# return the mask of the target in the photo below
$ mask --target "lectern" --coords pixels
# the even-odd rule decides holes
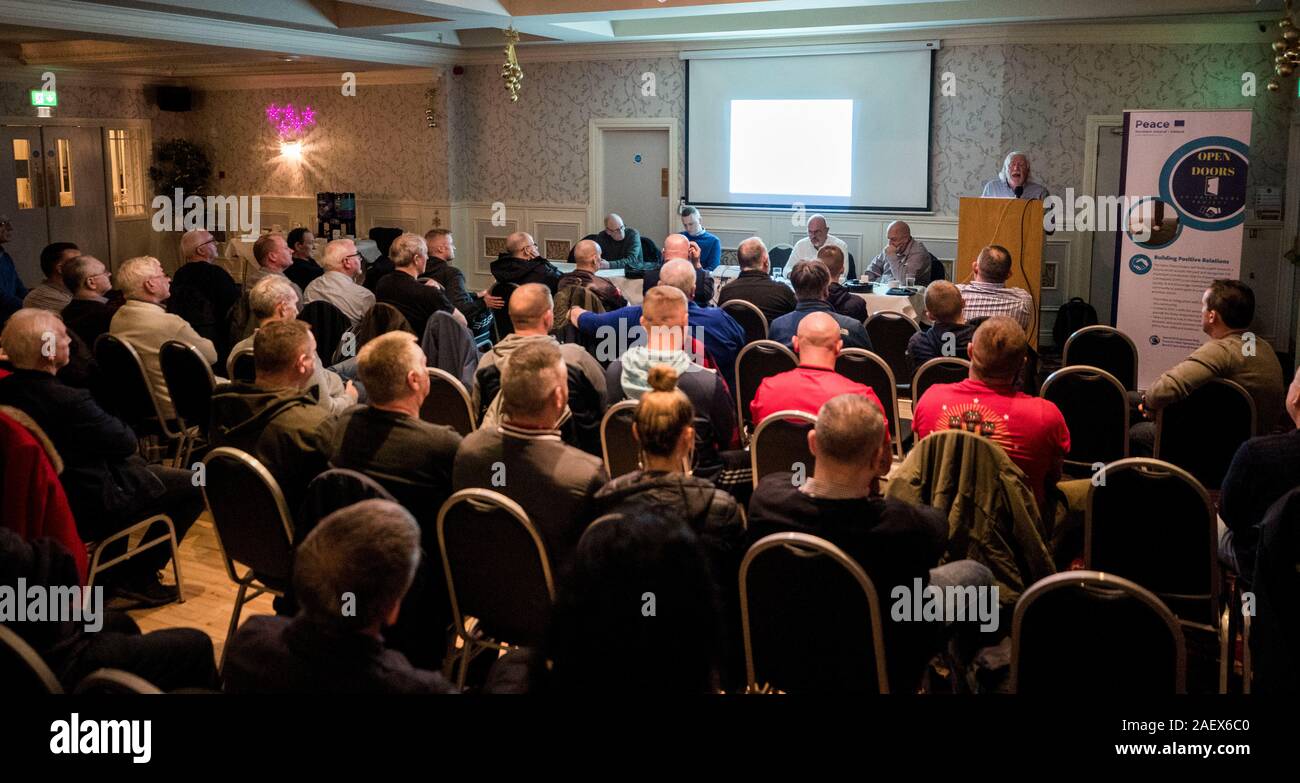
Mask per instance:
[[[1028,333],[1029,344],[1037,350],[1041,301],[1041,278],[1044,235],[1042,201],[1035,199],[1017,199],[964,197],[960,200],[957,255],[954,265],[954,282],[963,283],[972,281],[971,266],[983,247],[992,244],[1003,246],[1012,254],[1012,270],[1006,285],[1023,288],[1031,294],[1034,304],[1030,317]]]

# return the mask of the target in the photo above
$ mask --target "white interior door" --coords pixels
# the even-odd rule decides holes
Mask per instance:
[[[12,240],[4,247],[13,259],[20,278],[30,289],[44,278],[39,267],[39,252],[49,241],[46,207],[46,193],[45,164],[40,128],[35,126],[1,126],[0,131],[0,216],[7,216],[13,224]]]
[[[658,247],[669,233],[668,210],[669,132],[665,129],[604,129],[602,143],[603,156],[602,161],[601,203],[603,211],[599,218],[611,212],[620,214],[625,224],[652,239]],[[593,226],[593,231],[598,231],[604,226]]]

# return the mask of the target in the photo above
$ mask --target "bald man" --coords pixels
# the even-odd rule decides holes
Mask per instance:
[[[912,285],[927,285],[930,281],[931,256],[924,244],[912,237],[908,224],[902,221],[894,221],[887,227],[887,245],[872,259],[866,271],[866,276],[870,282],[893,282],[898,285],[903,285],[910,279]]]
[[[813,312],[800,321],[796,335],[792,339],[794,349],[799,357],[799,367],[767,378],[762,381],[750,406],[751,420],[755,426],[768,416],[778,411],[795,410],[803,411],[815,416],[825,401],[842,394],[855,394],[868,398],[885,414],[884,407],[872,389],[836,373],[834,367],[843,346],[839,323],[829,314],[822,312]]]
[[[641,271],[645,271],[646,267],[643,256],[640,236],[636,229],[626,227],[621,217],[615,213],[610,213],[604,219],[604,229],[598,234],[596,239],[603,257],[611,268],[624,268]]]
[[[628,304],[621,291],[608,279],[598,276],[597,271],[602,267],[602,249],[594,240],[582,240],[574,247],[574,256],[575,270],[560,277],[556,291],[575,286],[589,288],[600,301],[605,311],[621,308]]]
[[[701,261],[701,249],[699,245],[681,234],[673,234],[666,238],[661,252],[663,264],[676,260],[687,260],[695,267],[695,288],[694,301],[702,307],[706,307],[712,304],[714,289],[714,279],[703,267]],[[659,283],[662,267],[646,270],[644,277],[644,290],[649,290]]]
[[[522,285],[529,283],[540,283],[546,286],[553,294],[557,289],[559,279],[562,275],[561,271],[543,257],[534,238],[526,232],[514,232],[507,237],[506,248],[490,265],[491,273],[498,282]]]
[[[700,271],[688,259],[676,258],[666,262],[659,272],[657,285],[671,285],[684,293],[690,299],[688,315],[693,336],[698,326],[706,350],[716,363],[719,371],[730,387],[734,387],[734,364],[736,356],[745,343],[745,332],[732,317],[720,308],[700,306],[696,297],[696,285]],[[644,340],[644,334],[637,327],[642,316],[641,306],[630,306],[601,314],[593,313],[577,308],[571,308],[570,319],[584,334],[597,335],[602,328],[615,339],[614,357],[621,356],[637,337]],[[646,292],[653,288],[648,277]]]
[[[187,320],[198,334],[214,342],[222,355],[228,347],[226,321],[227,314],[240,297],[241,290],[227,271],[215,263],[218,254],[216,242],[211,233],[200,228],[184,233],[181,242],[181,253],[185,261],[172,276],[171,297],[167,304],[167,310]]]
[[[829,227],[825,217],[817,213],[808,218],[807,227],[807,237],[800,239],[795,245],[784,268],[784,275],[788,278],[795,265],[801,261],[816,259],[819,250],[825,245],[829,244],[839,247],[848,257],[849,253],[846,243],[829,233]]]

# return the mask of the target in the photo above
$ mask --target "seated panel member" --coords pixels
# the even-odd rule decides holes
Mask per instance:
[[[931,258],[928,250],[923,243],[912,238],[909,225],[902,221],[893,221],[887,229],[888,243],[882,251],[873,258],[866,271],[866,276],[870,282],[894,282],[898,285],[904,285],[908,278],[912,279],[914,285],[924,286],[930,282]]]
[[[801,239],[795,244],[784,268],[784,276],[788,278],[797,264],[802,261],[816,260],[818,252],[827,244],[838,247],[847,256],[849,252],[846,242],[830,234],[828,224],[824,216],[817,213],[808,218],[807,227],[807,237]]]
[[[623,268],[644,269],[643,257],[640,233],[635,229],[626,227],[621,217],[613,212],[605,217],[603,230],[597,234],[596,241],[600,248],[602,258],[609,268]]]
[[[702,268],[710,273],[720,265],[721,257],[721,244],[718,237],[705,230],[699,210],[692,206],[684,206],[679,213],[684,229],[682,233],[690,242],[694,242],[699,248],[699,261]]]

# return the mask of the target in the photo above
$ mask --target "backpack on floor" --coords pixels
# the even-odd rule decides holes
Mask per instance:
[[[1065,343],[1074,332],[1086,326],[1095,325],[1099,323],[1097,312],[1093,306],[1080,297],[1073,297],[1059,308],[1053,328],[1053,342],[1056,347],[1063,349]]]

